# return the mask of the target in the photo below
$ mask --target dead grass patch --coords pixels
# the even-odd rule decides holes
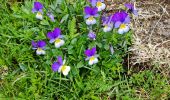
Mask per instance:
[[[155,1],[150,1],[142,2],[138,1],[136,4],[139,9],[139,16],[137,17],[133,17],[134,19],[132,26],[132,30],[133,29],[135,34],[133,36],[133,44],[130,50],[132,52],[132,56],[130,58],[130,62],[133,66],[137,64],[146,63],[150,66],[156,66],[159,71],[164,75],[168,76],[170,73],[169,68],[170,70],[170,18],[169,12],[170,14],[170,2],[169,0],[161,1],[157,1],[153,0]]]
[[[149,69],[156,66],[157,70],[162,73],[162,74],[170,77],[170,0],[136,0],[135,5],[137,6],[135,7],[139,10],[139,14],[137,17],[133,15],[133,18],[131,26],[132,30],[134,30],[133,40],[133,44],[131,48],[130,49],[131,54],[128,60],[130,68],[131,67],[137,67],[138,71],[140,71],[144,69]],[[118,0],[120,1],[114,0],[106,0],[107,6],[107,13],[114,12],[118,9],[117,5],[122,5],[122,7],[125,2],[129,2],[126,0]],[[135,1],[135,0],[130,0],[132,1],[130,2]]]

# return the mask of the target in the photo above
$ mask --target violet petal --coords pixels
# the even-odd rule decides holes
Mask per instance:
[[[54,72],[58,71],[61,65],[57,62],[54,62],[52,65],[52,69]]]

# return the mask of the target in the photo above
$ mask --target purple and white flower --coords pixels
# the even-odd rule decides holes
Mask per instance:
[[[96,7],[92,8],[93,7],[86,6],[84,10],[85,14],[86,23],[87,25],[91,25],[96,24],[96,19],[93,17],[97,17],[98,15],[97,11],[98,13],[98,9]]]
[[[55,28],[54,31],[50,32],[48,32],[47,37],[51,40],[48,42],[53,43],[55,43],[55,47],[58,48],[64,45],[65,41],[63,40],[62,39],[63,35],[62,37],[60,28]]]
[[[91,30],[88,34],[89,39],[95,40],[96,38],[96,34],[92,31]]]
[[[112,30],[113,27],[112,16],[107,16],[109,17],[103,17],[102,20],[104,28],[103,29],[104,32],[108,32]]]
[[[138,12],[134,5],[134,4],[127,3],[126,5],[125,3],[125,7],[129,9],[133,14],[137,16],[138,14]]]
[[[128,24],[130,23],[130,18],[128,14],[124,11],[120,11],[122,12],[117,12],[113,15],[112,20],[114,24],[115,29],[116,28],[119,28],[118,31],[119,34],[122,34],[128,32],[130,28],[129,28]]]
[[[60,74],[61,71],[63,74],[63,75],[67,76],[71,68],[70,67],[70,66],[65,65],[65,61],[62,61],[62,57],[60,56],[59,55],[57,61],[52,64],[52,69],[55,73],[57,70]]]
[[[36,17],[38,19],[42,20],[43,18],[43,14],[42,16],[43,13],[42,8],[43,10],[43,5],[39,2],[34,2],[34,8],[33,6],[32,11],[33,13],[37,12]]]
[[[101,11],[105,9],[106,7],[105,3],[104,5],[104,0],[89,0],[89,1],[93,7],[97,7],[99,12],[100,11]]]
[[[49,12],[48,14],[47,12],[47,16],[52,20],[50,21],[55,22],[54,15],[53,14]]]
[[[33,48],[32,49],[36,50],[36,54],[39,55],[44,55],[45,54],[45,50],[46,42],[41,40],[37,41],[39,42],[32,41],[32,46]]]
[[[91,48],[93,49],[88,49],[85,51],[85,55],[88,57],[84,60],[89,60],[88,64],[91,65],[96,64],[98,61],[98,57],[97,59],[98,55],[96,55],[96,47]]]

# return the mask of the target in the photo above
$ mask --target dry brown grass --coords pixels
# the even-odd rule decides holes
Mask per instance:
[[[130,49],[130,50],[132,53],[132,55],[130,59],[132,65],[140,64],[144,63],[150,65],[147,67],[155,65],[161,73],[167,76],[170,74],[170,28],[170,14],[169,16],[170,10],[170,1],[159,1],[153,0],[155,1],[150,1],[142,2],[138,1],[136,4],[139,9],[139,15],[138,17],[134,17],[132,27],[135,33],[133,37],[133,45]]]
[[[133,17],[132,28],[134,31],[133,40],[133,44],[131,48],[130,47],[130,51],[132,54],[130,57],[130,66],[135,67],[140,67],[139,71],[145,69],[149,69],[147,68],[141,68],[141,66],[146,67],[153,67],[153,66],[157,68],[159,72],[161,72],[163,75],[170,76],[170,0],[137,0],[135,4],[139,11],[139,16],[135,17],[134,15]],[[117,8],[116,4],[123,4],[125,2],[131,1],[129,0],[119,0],[123,2],[116,2],[117,0],[106,0],[107,4],[109,5],[107,9],[113,11]],[[134,2],[136,0],[130,0]]]

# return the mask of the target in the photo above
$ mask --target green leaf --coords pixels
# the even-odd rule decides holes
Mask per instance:
[[[71,42],[71,44],[76,44],[77,42],[77,38],[74,38]]]
[[[106,50],[109,50],[109,45],[107,44],[105,44],[104,47]]]
[[[31,13],[29,9],[23,6],[22,7],[22,11],[26,13],[26,14],[30,14]]]
[[[60,10],[58,7],[62,2],[62,0],[55,0],[50,6],[51,8],[57,12],[59,11],[57,10]],[[63,11],[61,11],[61,12],[62,12]]]
[[[49,25],[49,22],[47,20],[43,20],[39,23],[42,25]]]
[[[96,43],[96,45],[100,48],[102,48],[102,44],[100,43]]]
[[[74,53],[73,46],[69,45],[68,48],[68,54],[73,54]]]
[[[27,69],[26,65],[25,65],[21,63],[19,63],[19,66],[22,71],[26,71]]]
[[[65,14],[67,15],[63,16],[60,22],[61,23],[63,23],[65,20],[66,22],[69,16],[69,14]]]
[[[5,64],[4,60],[0,58],[0,65],[1,65]]]
[[[82,61],[77,64],[77,68],[82,68],[84,65]]]

